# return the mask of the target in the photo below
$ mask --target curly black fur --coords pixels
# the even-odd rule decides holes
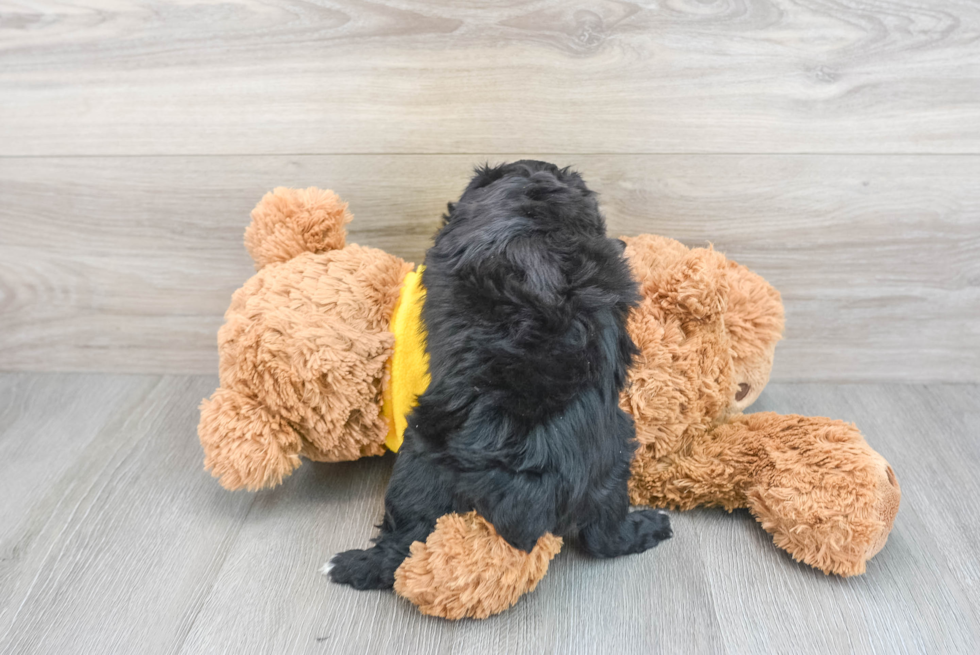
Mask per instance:
[[[427,293],[422,313],[427,329],[432,382],[412,413],[386,494],[384,519],[372,549],[342,552],[331,560],[331,579],[362,589],[392,587],[395,570],[408,555],[411,542],[425,540],[442,514],[478,510],[511,545],[529,552],[544,533],[577,534],[584,549],[597,558],[645,551],[671,535],[667,515],[650,509],[629,513],[627,485],[635,445],[633,423],[617,404],[635,348],[626,330],[626,318],[639,296],[622,253],[623,242],[607,238],[595,196],[577,173],[542,162],[523,161],[479,170],[457,203],[451,205],[426,259],[423,280]]]

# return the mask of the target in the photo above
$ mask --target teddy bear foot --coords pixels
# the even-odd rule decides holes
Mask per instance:
[[[498,535],[492,525],[473,511],[464,515],[452,514],[440,517],[433,533],[425,541],[412,543],[410,555],[395,572],[395,592],[416,605],[425,614],[450,619],[485,618],[508,609],[524,594],[534,590],[547,571],[550,561],[561,550],[562,540],[550,534],[542,536],[530,553],[514,548]]]
[[[825,418],[759,413],[738,419],[737,423],[753,430],[758,443],[765,443],[773,461],[784,462],[781,467],[773,467],[747,493],[747,506],[765,530],[773,535],[774,543],[796,559],[828,573],[846,577],[865,573],[867,562],[882,549],[892,528],[900,504],[901,490],[894,472],[883,457],[871,448],[854,425]]]

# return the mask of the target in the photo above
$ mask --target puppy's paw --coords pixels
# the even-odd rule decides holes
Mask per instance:
[[[385,568],[383,564],[383,556],[374,548],[364,550],[350,550],[337,554],[326,564],[321,569],[321,573],[328,576],[335,583],[348,585],[360,590],[391,588],[394,582],[392,574],[385,576]]]
[[[635,530],[631,552],[636,553],[644,552],[672,536],[672,531],[668,515],[660,510],[647,509],[631,512],[627,519],[632,523]]]

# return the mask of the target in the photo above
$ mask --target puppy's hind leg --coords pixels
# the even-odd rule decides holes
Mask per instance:
[[[583,527],[580,532],[581,542],[586,552],[595,557],[606,558],[644,552],[672,536],[672,532],[667,514],[659,510],[645,509],[627,513],[621,520],[600,520]]]
[[[445,470],[413,452],[411,447],[403,447],[396,462],[385,498],[385,514],[379,536],[374,540],[375,546],[364,550],[351,550],[337,554],[321,569],[333,582],[349,585],[358,589],[386,589],[394,587],[394,572],[409,555],[411,544],[416,541],[424,542],[433,529],[439,517],[452,511],[452,486]]]
[[[597,485],[592,496],[591,521],[582,526],[579,533],[582,546],[592,556],[606,558],[643,552],[672,536],[672,532],[667,514],[659,510],[646,509],[630,512],[628,489],[629,460],[624,458],[610,476],[606,484]]]
[[[333,582],[348,585],[360,590],[373,589],[388,589],[394,586],[394,572],[408,556],[413,539],[411,534],[381,533],[373,547],[362,550],[358,549],[350,550],[337,554],[322,568],[322,572],[330,577]],[[424,540],[425,534],[420,537]]]

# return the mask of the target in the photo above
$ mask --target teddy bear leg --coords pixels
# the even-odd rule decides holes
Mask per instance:
[[[205,467],[229,490],[245,488],[251,491],[275,486],[300,465],[301,438],[286,420],[252,398],[229,389],[219,387],[211,397],[202,402],[198,434],[205,453]]]
[[[774,543],[797,559],[827,573],[849,576],[863,573],[868,560],[882,548],[892,527],[899,505],[901,493],[894,473],[886,461],[868,445],[854,425],[825,418],[775,414],[766,412],[739,417],[716,432],[716,437],[741,439],[747,453],[756,453],[756,468],[745,491],[747,506],[766,531],[772,534]]]
[[[550,562],[561,549],[562,539],[549,534],[542,535],[530,553],[515,548],[498,535],[493,526],[474,511],[463,515],[449,514],[438,519],[435,529],[424,542],[417,541],[411,545],[410,555],[395,571],[394,591],[417,606],[423,614],[449,619],[474,618],[483,619],[512,607],[525,593],[532,592],[546,573]]]

